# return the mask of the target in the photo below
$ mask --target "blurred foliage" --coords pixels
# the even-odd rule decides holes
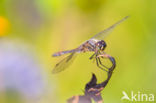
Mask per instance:
[[[2,36],[6,34],[7,34],[7,33],[9,30],[10,24],[9,26],[9,21],[5,18],[1,16],[0,17],[0,36]]]
[[[89,12],[97,12],[103,5],[104,7],[104,5],[107,0],[76,0],[76,4],[80,10],[86,13]]]
[[[155,12],[156,8],[156,0],[125,0],[127,1],[119,0],[67,0],[65,1],[59,0],[0,0],[0,42],[5,39],[5,43],[1,49],[8,48],[8,43],[11,44],[17,41],[23,41],[16,43],[22,46],[14,45],[7,51],[15,50],[14,52],[6,52],[13,56],[18,54],[22,49],[16,49],[14,48],[31,47],[30,49],[25,49],[23,51],[32,53],[31,57],[27,55],[23,54],[23,61],[27,56],[35,64],[39,66],[37,70],[44,73],[47,75],[39,74],[39,77],[48,82],[46,85],[47,90],[46,91],[47,95],[40,95],[39,99],[31,100],[23,95],[23,97],[19,96],[17,91],[11,89],[12,93],[10,93],[10,89],[5,87],[5,80],[7,74],[0,73],[0,94],[0,100],[9,101],[9,99],[13,101],[11,95],[17,92],[17,100],[29,103],[51,103],[52,101],[58,103],[65,103],[65,100],[75,94],[83,94],[82,90],[91,77],[91,72],[94,72],[97,76],[98,80],[103,81],[106,77],[106,73],[97,68],[95,63],[94,63],[88,59],[93,53],[83,53],[78,56],[68,69],[61,73],[56,75],[52,75],[51,71],[55,64],[65,56],[58,58],[52,58],[51,54],[58,51],[75,48],[88,39],[97,33],[111,25],[122,18],[128,15],[131,17],[115,29],[105,40],[107,44],[106,52],[116,58],[117,66],[111,79],[107,86],[103,92],[104,101],[110,103],[121,103],[122,91],[130,92],[132,90],[137,92],[138,91],[145,93],[152,93],[156,95],[156,82],[155,84],[156,76],[156,67],[155,62],[156,42],[156,16]],[[9,62],[4,58],[8,58],[6,54],[6,57],[0,57],[0,60],[6,60],[6,66]],[[14,69],[20,65],[18,62],[15,62]],[[33,69],[29,63],[25,66],[30,66],[29,70]],[[42,68],[37,64],[42,64]],[[0,55],[4,55],[3,54],[0,50]],[[22,67],[24,70],[29,68]],[[0,70],[4,70],[4,68],[0,68]],[[27,85],[27,83],[23,82],[23,84]],[[36,58],[37,55],[37,60],[32,58]],[[11,81],[10,83],[16,83]],[[2,67],[1,63],[0,67]]]

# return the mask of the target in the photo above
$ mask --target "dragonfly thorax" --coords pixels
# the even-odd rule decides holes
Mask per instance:
[[[84,51],[82,52],[90,51],[94,51],[95,52],[97,50],[103,51],[106,47],[106,44],[104,40],[101,40],[91,39],[87,41],[81,45],[78,49],[79,51],[80,49],[80,52]]]

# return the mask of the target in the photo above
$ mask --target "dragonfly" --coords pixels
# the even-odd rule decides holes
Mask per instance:
[[[123,18],[117,22],[106,29],[98,33],[88,40],[87,40],[78,47],[74,49],[70,50],[62,51],[54,53],[52,56],[55,57],[61,56],[65,54],[71,54],[69,55],[61,60],[61,61],[56,64],[52,71],[53,74],[58,73],[64,70],[72,63],[75,58],[77,54],[82,53],[89,52],[93,52],[93,53],[89,59],[92,60],[92,59],[96,60],[96,63],[99,68],[105,71],[107,71],[108,68],[109,70],[109,68],[102,64],[101,59],[101,58],[105,58],[110,60],[112,64],[112,67],[115,67],[116,63],[114,58],[105,52],[104,51],[107,46],[106,41],[105,43],[104,38],[114,30],[114,28],[127,19],[130,16],[127,16]]]

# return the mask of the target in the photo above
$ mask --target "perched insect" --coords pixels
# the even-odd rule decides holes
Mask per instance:
[[[65,70],[74,59],[76,55],[76,54],[84,52],[94,52],[94,54],[89,58],[91,59],[95,58],[96,60],[97,66],[102,69],[106,71],[104,68],[110,69],[109,68],[102,64],[100,59],[103,58],[108,58],[112,63],[112,65],[115,65],[116,64],[114,58],[104,52],[104,51],[106,47],[107,46],[105,41],[103,40],[106,35],[110,34],[110,33],[115,27],[128,18],[128,16],[127,16],[125,17],[108,28],[100,32],[94,36],[90,39],[81,44],[79,47],[71,50],[63,51],[55,53],[51,56],[55,57],[60,56],[64,54],[70,53],[70,55],[66,57],[58,63],[57,63],[52,71],[52,73],[57,73],[62,71]]]

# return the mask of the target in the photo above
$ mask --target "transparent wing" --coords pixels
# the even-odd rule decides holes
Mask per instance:
[[[77,54],[78,53],[74,52],[72,53],[68,56],[63,59],[58,63],[57,63],[52,71],[53,74],[58,73],[64,70],[72,63],[75,58]]]
[[[100,32],[91,38],[91,39],[95,39],[102,40],[109,34],[113,31],[115,27],[127,19],[129,16],[127,16],[125,17],[111,26],[108,28]]]

